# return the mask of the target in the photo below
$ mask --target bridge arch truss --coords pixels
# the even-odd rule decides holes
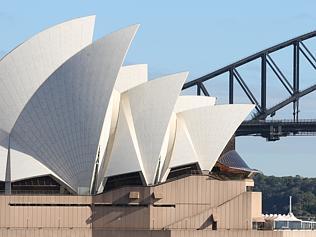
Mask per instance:
[[[255,106],[256,112],[251,121],[245,121],[237,131],[237,135],[259,135],[265,137],[269,140],[278,140],[280,136],[295,135],[316,135],[316,120],[302,121],[299,120],[299,99],[316,90],[316,83],[302,90],[300,88],[300,59],[304,57],[315,73],[316,80],[316,57],[305,43],[306,40],[316,37],[316,31],[311,32],[294,38],[261,51],[203,76],[188,82],[183,85],[183,90],[194,87],[196,87],[197,96],[203,93],[206,97],[210,95],[204,83],[205,82],[223,74],[228,74],[228,85],[229,103],[234,104],[234,82],[238,83],[244,93]],[[281,83],[283,87],[288,93],[288,97],[272,107],[267,108],[267,71],[269,67],[273,73]],[[260,60],[260,100],[255,96],[239,72],[239,68],[256,60]],[[291,65],[293,74],[291,78],[287,78],[271,55],[273,53],[291,47],[292,61]],[[289,121],[279,121],[275,122],[267,121],[267,116],[273,116],[279,110],[293,102],[293,120]]]

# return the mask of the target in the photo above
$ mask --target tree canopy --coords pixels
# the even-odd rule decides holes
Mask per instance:
[[[258,191],[262,192],[263,208],[263,214],[287,214],[289,211],[289,196],[292,196],[292,212],[298,217],[305,219],[315,219],[316,213],[316,178],[307,178],[299,176],[298,175],[294,177],[290,176],[283,177],[267,176],[260,174],[254,177],[255,185],[254,191]]]

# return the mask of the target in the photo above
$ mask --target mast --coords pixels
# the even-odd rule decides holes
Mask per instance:
[[[292,211],[292,196],[289,196],[289,214],[292,215],[293,214]]]

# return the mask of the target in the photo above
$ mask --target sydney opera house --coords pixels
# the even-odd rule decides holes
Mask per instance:
[[[160,237],[203,236],[255,236],[316,236],[311,232],[276,231],[267,227],[261,208],[261,193],[251,191],[254,184],[252,178],[258,171],[248,167],[229,142],[239,125],[254,108],[251,104],[217,105],[214,97],[181,95],[181,89],[189,73],[183,72],[148,80],[148,69],[146,64],[124,66],[124,58],[139,26],[133,25],[108,35],[93,42],[94,15],[68,21],[45,30],[26,41],[4,56],[0,62],[0,236],[155,236]]]

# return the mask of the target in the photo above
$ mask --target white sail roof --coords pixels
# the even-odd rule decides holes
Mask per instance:
[[[97,41],[84,49],[71,58],[49,77],[28,103],[21,114],[12,132],[11,137],[17,145],[16,149],[34,157],[65,180],[75,191],[80,187],[90,187],[92,173],[97,152],[97,148],[105,114],[116,79],[129,46],[138,28],[137,24],[111,34]]]
[[[92,42],[95,17],[91,16],[74,19],[54,26],[39,33],[20,45],[2,58],[0,61],[0,79],[0,130],[10,133],[18,117],[26,104],[44,81],[60,66],[68,59]]]
[[[197,96],[179,96],[176,104],[174,110],[175,115],[176,113],[176,125],[172,128],[169,139],[169,151],[166,157],[160,177],[160,182],[164,182],[169,174],[170,168],[187,164],[198,162],[198,158],[194,147],[189,133],[186,126],[185,122],[181,115],[181,112],[198,108],[202,107],[213,106],[215,105],[216,99],[215,97]],[[170,139],[173,142],[170,145]]]
[[[109,164],[107,168],[106,176],[110,176],[127,173],[143,170],[143,165],[141,157],[141,153],[139,149],[139,146],[134,126],[131,112],[128,99],[124,94],[122,100],[121,98],[121,103],[118,122],[112,150],[110,156]]]
[[[160,157],[159,157],[163,142],[174,107],[184,82],[188,74],[186,73],[179,73],[159,78],[140,85],[127,91],[126,95],[128,98],[131,110],[134,125],[141,155],[142,162],[144,167],[143,174],[148,185],[149,184],[153,184],[155,179],[157,169]]]
[[[20,152],[13,149],[10,150],[11,170],[11,182],[40,176],[51,175],[55,177],[61,181],[63,181],[62,178],[58,177],[54,172],[49,169],[40,162],[33,158],[33,157],[21,152]]]
[[[198,162],[198,155],[195,147],[192,140],[184,119],[181,115],[177,115],[177,125],[176,136],[174,144],[174,146],[169,165],[169,167],[175,167],[180,166],[184,164],[188,164],[196,162]]]
[[[120,69],[115,85],[114,89],[120,93],[122,93],[130,89],[148,81],[148,68],[147,64],[135,64],[137,65],[132,65],[124,66]]]
[[[0,62],[0,181],[13,181],[46,175],[51,175],[58,179],[76,192],[85,191],[103,191],[104,177],[139,171],[143,174],[146,184],[151,185],[165,181],[171,168],[197,162],[202,170],[210,170],[213,166],[236,129],[252,109],[254,105],[215,105],[216,97],[192,96],[179,96],[188,73],[179,73],[148,81],[148,71],[146,63],[121,67],[126,53],[138,27],[134,25],[113,33],[93,43],[92,39],[94,20],[93,16],[72,20],[48,29],[31,38],[4,57]],[[8,162],[11,169],[6,168]]]
[[[99,164],[96,184],[97,188],[102,190],[104,188],[100,186],[106,174],[107,168],[109,164],[109,160],[112,152],[114,139],[114,135],[116,131],[119,110],[120,104],[120,100],[121,94],[128,90],[141,84],[147,82],[148,78],[148,69],[147,64],[139,64],[135,65],[130,65],[121,67],[115,83],[114,89],[111,97],[109,106],[107,110],[100,138],[99,145],[100,154],[99,157]]]
[[[7,157],[8,137],[18,117],[26,104],[44,81],[60,66],[68,59],[92,42],[95,18],[95,16],[89,16],[71,20],[54,26],[43,31],[37,34],[18,46],[3,57],[0,61],[0,152],[0,180],[4,180],[6,169]]]
[[[175,113],[179,113],[184,111],[207,106],[211,106],[215,105],[216,99],[216,97],[202,96],[179,96],[176,103],[174,111]]]
[[[247,116],[254,107],[253,105],[243,104],[234,104],[230,105],[220,105],[207,107],[203,107],[182,112],[181,115],[185,122],[189,134],[198,157],[199,164],[202,170],[210,170],[214,165],[221,153],[232,136],[241,123]]]
[[[7,151],[8,151],[6,147],[0,146],[0,181],[5,181],[6,174],[7,158]]]

